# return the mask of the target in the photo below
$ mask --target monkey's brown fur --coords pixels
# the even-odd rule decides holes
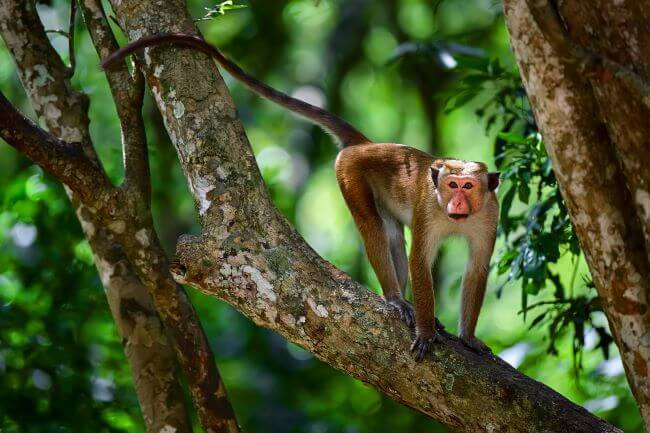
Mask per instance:
[[[375,144],[345,121],[331,113],[278,91],[250,76],[229,60],[215,47],[196,36],[172,33],[145,37],[127,45],[109,56],[102,64],[105,69],[130,54],[146,47],[163,44],[188,46],[207,53],[236,78],[258,94],[318,124],[335,137],[342,147],[336,161],[336,175],[340,188],[364,242],[369,260],[378,277],[386,300],[394,306],[407,325],[416,329],[416,337],[411,347],[418,360],[422,359],[437,336],[435,325],[431,269],[442,241],[450,235],[461,235],[468,238],[470,257],[463,280],[459,331],[461,339],[470,347],[479,350],[487,348],[473,336],[485,291],[489,262],[494,246],[498,216],[498,204],[494,190],[498,184],[498,173],[488,173],[486,164],[446,158],[440,159],[413,148],[398,144]],[[411,270],[415,310],[402,297]],[[404,225],[411,227],[413,240],[409,260],[405,252]]]

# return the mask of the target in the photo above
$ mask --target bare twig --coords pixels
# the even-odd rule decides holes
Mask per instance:
[[[135,66],[132,77],[125,62],[121,62],[116,68],[107,72],[107,76],[120,121],[122,132],[122,138],[125,179],[124,186],[126,190],[138,195],[141,203],[147,207],[150,203],[151,196],[150,173],[145,129],[141,111],[144,92],[144,85],[141,75]],[[81,11],[99,56],[102,60],[109,54],[119,48],[108,21],[100,0],[87,0],[80,3]]]
[[[74,74],[76,65],[75,48],[74,40],[75,36],[75,27],[76,11],[77,7],[76,4],[76,0],[70,0],[70,11],[68,37],[68,45],[69,67],[69,71],[70,77]]]
[[[592,51],[572,41],[567,33],[560,16],[554,4],[549,0],[526,0],[535,22],[549,43],[564,62],[575,65],[578,71],[586,76],[600,80],[608,80],[616,78],[635,94],[639,95],[639,99],[645,106],[650,107],[650,84],[647,79],[627,67],[600,54]]]

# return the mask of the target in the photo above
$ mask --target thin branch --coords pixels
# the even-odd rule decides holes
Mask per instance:
[[[75,48],[74,40],[75,34],[76,3],[76,0],[70,0],[70,11],[68,37],[68,43],[69,69],[70,77],[74,74],[76,65]]]
[[[141,110],[144,92],[144,83],[140,71],[135,67],[131,76],[125,62],[121,62],[117,67],[106,73],[121,124],[125,178],[124,189],[138,195],[141,203],[148,207],[151,199],[150,170],[149,166],[146,136]],[[81,11],[98,54],[102,60],[112,52],[116,51],[119,47],[109,24],[100,0],[86,0],[79,3]]]
[[[650,108],[650,84],[647,79],[627,67],[600,54],[592,51],[572,41],[567,33],[560,15],[554,4],[548,0],[526,0],[535,22],[547,40],[562,60],[575,66],[579,72],[591,78],[599,80],[610,80],[615,77],[631,91],[639,96],[639,100],[646,106]]]
[[[112,185],[101,169],[91,161],[84,152],[80,143],[70,143],[59,139],[45,131],[17,110],[0,91],[0,137],[41,167],[48,173],[63,183],[85,200],[92,203],[99,201],[102,194],[107,194],[112,190]]]
[[[68,38],[69,34],[68,31],[67,31],[60,29],[48,29],[44,31],[48,34],[53,33],[53,34],[57,34],[64,37]]]

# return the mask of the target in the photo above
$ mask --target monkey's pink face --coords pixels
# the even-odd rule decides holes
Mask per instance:
[[[479,210],[482,206],[482,199],[484,192],[480,181],[476,177],[470,176],[461,176],[449,175],[444,178],[444,185],[441,185],[441,189],[445,190],[448,200],[446,206],[446,213],[448,217],[459,222],[465,220],[473,213]]]
[[[432,168],[432,175],[437,188],[437,198],[440,206],[451,220],[458,222],[463,222],[473,214],[482,210],[487,191],[492,191],[498,186],[499,178],[499,173],[492,173],[480,175],[463,175],[441,174],[436,170]]]

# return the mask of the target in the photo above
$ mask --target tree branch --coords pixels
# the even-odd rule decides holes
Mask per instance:
[[[589,77],[604,81],[611,80],[614,76],[623,83],[632,91],[638,95],[640,101],[650,108],[650,85],[646,79],[625,66],[573,42],[567,34],[558,11],[550,0],[526,0],[536,24],[542,32],[544,36],[557,54],[563,61],[574,64],[580,72]]]
[[[111,187],[88,136],[83,132],[87,130],[87,117],[79,127],[68,126],[78,124],[75,113],[87,110],[88,102],[86,95],[72,90],[67,81],[69,72],[49,42],[32,1],[19,2],[9,1],[0,12],[0,31],[18,66],[21,79],[37,113],[50,113],[50,117],[41,114],[40,119],[50,133],[62,139],[54,138],[22,115],[2,96],[0,123],[1,134],[11,140],[10,144],[26,154],[35,163],[42,164],[50,174],[62,181],[81,194],[85,194],[85,199],[96,199],[100,193],[106,194]],[[65,92],[70,96],[64,99],[58,96]],[[98,188],[86,189],[86,185],[94,185]],[[57,160],[58,153],[62,156],[62,160]]]
[[[121,125],[125,176],[125,189],[139,195],[141,203],[149,207],[151,198],[150,172],[146,136],[142,114],[142,104],[144,92],[144,81],[137,67],[134,67],[132,76],[129,72],[126,63],[123,62],[106,74],[116,106]],[[79,3],[86,24],[98,54],[101,60],[119,48],[108,22],[100,0],[84,0]]]
[[[147,287],[174,347],[177,358],[183,370],[203,430],[207,432],[220,433],[238,433],[239,429],[233,409],[229,401],[209,344],[195,310],[184,289],[175,282],[169,271],[169,263],[152,225],[141,226],[129,225],[118,237],[128,259],[133,265],[140,279]]]
[[[185,282],[208,294],[222,298],[260,325],[275,330],[331,365],[378,388],[389,396],[460,431],[538,432],[543,431],[581,432],[615,432],[619,431],[543,385],[523,375],[497,358],[482,356],[468,350],[454,337],[446,336],[424,363],[415,363],[408,349],[412,336],[383,300],[355,282],[318,256],[275,209],[265,188],[232,100],[212,60],[203,54],[187,49],[161,47],[147,50],[142,67],[176,148],[202,219],[201,238],[183,237],[179,242],[173,271],[180,282]],[[196,32],[182,2],[157,2],[155,7],[139,9],[137,0],[114,0],[112,4],[130,39],[165,32]]]
[[[146,288],[139,278],[133,266],[126,257],[123,249],[110,231],[89,209],[73,197],[72,202],[76,209],[76,213],[93,252],[94,261],[105,289],[107,300],[131,370],[134,385],[147,433],[159,433],[171,428],[177,433],[191,433],[193,429],[181,386],[176,373],[177,366],[176,357],[172,346]]]
[[[112,187],[110,182],[101,169],[88,158],[79,143],[71,143],[60,140],[42,129],[15,109],[0,91],[0,137],[35,163],[42,167],[46,172],[62,182],[86,201],[94,203],[107,197]]]
[[[272,329],[334,367],[377,388],[388,396],[445,424],[454,430],[466,432],[530,432],[551,431],[574,432],[620,432],[616,428],[593,416],[544,385],[527,377],[497,358],[479,355],[469,350],[455,337],[446,334],[422,363],[416,363],[408,349],[412,336],[381,298],[353,281],[319,257],[277,218],[266,223],[271,233],[262,231],[257,234],[258,244],[246,237],[246,246],[237,245],[230,237],[242,237],[241,229],[245,222],[236,217],[230,221],[229,238],[222,242],[208,234],[198,238],[184,237],[178,242],[175,272],[179,279],[205,293],[223,299],[259,325]],[[258,205],[268,212],[268,203],[262,202]],[[224,233],[224,226],[209,224]]]

